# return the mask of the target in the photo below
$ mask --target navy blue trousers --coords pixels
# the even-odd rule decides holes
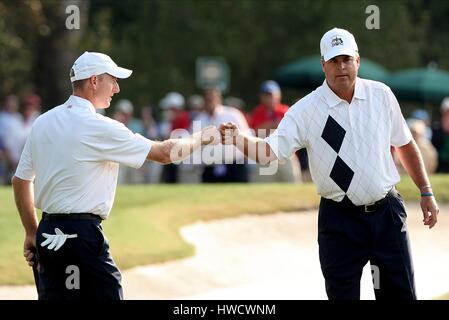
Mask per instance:
[[[53,218],[49,220],[41,220],[38,228],[36,240],[39,276],[38,287],[38,300],[85,300],[89,301],[112,300],[119,300],[123,299],[121,283],[121,275],[112,258],[109,251],[109,244],[103,233],[100,220],[83,220],[79,219],[73,220]],[[46,240],[41,233],[55,234],[55,228],[59,228],[64,234],[77,234],[76,238],[67,239],[63,246],[57,251],[49,250],[48,246],[42,247],[41,243]]]
[[[369,260],[372,269],[374,289],[376,300],[386,300],[393,299],[412,300],[416,299],[413,267],[406,224],[406,213],[403,200],[398,192],[394,190],[387,195],[387,200],[373,212],[365,212],[363,207],[355,207],[347,197],[340,203],[322,198],[320,203],[318,223],[318,233],[319,253],[322,272],[325,279],[326,290],[329,300],[360,300],[360,281],[363,268]]]

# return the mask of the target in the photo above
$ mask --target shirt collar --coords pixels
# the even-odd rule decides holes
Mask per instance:
[[[362,100],[365,100],[366,98],[366,90],[364,85],[361,79],[357,77],[356,81],[354,94],[354,98]]]
[[[331,90],[326,81],[325,79],[322,86],[323,95],[329,107],[332,108],[338,105],[339,103],[343,101],[343,100],[339,97]],[[355,99],[359,99],[363,100],[366,99],[366,93],[365,88],[360,78],[357,77],[356,80],[353,100]]]
[[[92,103],[88,100],[80,97],[78,96],[71,95],[67,101],[66,101],[65,105],[76,107],[80,107],[81,108],[89,111],[95,114],[96,112],[96,110]]]

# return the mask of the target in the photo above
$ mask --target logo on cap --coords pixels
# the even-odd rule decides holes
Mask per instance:
[[[71,68],[70,72],[70,76],[71,78],[75,76],[75,73],[73,68]]]
[[[343,45],[343,41],[339,36],[338,38],[337,36],[333,38],[331,44],[332,47],[339,46],[339,45]]]

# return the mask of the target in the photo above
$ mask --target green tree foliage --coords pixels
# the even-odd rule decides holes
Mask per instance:
[[[68,4],[77,3],[82,13],[86,11],[89,1],[47,0],[0,0],[0,93],[4,95],[13,93],[18,94],[23,94],[33,91],[39,93],[43,98],[45,106],[50,106],[62,102],[70,91],[70,81],[68,77],[70,67],[75,57],[74,51],[79,46],[81,31],[67,29],[65,23],[66,16],[65,11]]]
[[[59,61],[59,69],[64,71],[70,67],[69,62],[85,50],[109,53],[120,64],[133,69],[135,74],[131,78],[121,82],[122,91],[119,95],[130,99],[139,104],[150,101],[156,102],[169,91],[176,90],[184,94],[190,94],[198,90],[195,85],[195,61],[198,56],[223,56],[228,63],[231,71],[231,86],[228,94],[243,97],[251,107],[257,100],[257,92],[260,82],[271,77],[273,69],[306,55],[319,53],[319,41],[323,33],[334,26],[346,28],[352,31],[356,36],[362,58],[367,57],[392,70],[413,67],[424,66],[433,61],[443,68],[449,68],[448,42],[449,30],[449,5],[447,1],[432,0],[387,1],[325,0],[153,0],[130,1],[108,0],[77,1],[86,7],[81,18],[83,24],[79,32],[66,30],[62,21],[64,15],[59,1],[46,0],[10,1],[0,0],[0,56],[2,60],[0,83],[3,93],[20,89],[25,85],[36,85],[43,92],[62,92],[61,88],[55,90],[56,85],[70,87],[63,74],[51,73],[58,81],[44,81],[33,76],[33,72],[49,64],[42,63],[44,55],[54,61]],[[380,8],[380,30],[368,30],[364,24],[368,16],[365,12],[366,7],[373,4]],[[41,8],[37,13],[31,9],[38,2]],[[55,58],[62,55],[66,58],[62,61]],[[54,34],[58,35],[49,42],[48,38]],[[47,30],[44,36],[39,30]],[[35,50],[42,47],[49,50]]]
[[[26,6],[24,9],[19,2],[16,7],[12,1],[4,1],[0,3],[0,94],[5,95],[13,92],[19,88],[19,83],[24,84],[29,82],[28,78],[33,65],[33,56],[30,44],[34,42],[35,37],[32,35],[36,32],[29,32],[32,28],[28,22],[32,20],[37,22],[39,15],[39,9],[34,6]]]

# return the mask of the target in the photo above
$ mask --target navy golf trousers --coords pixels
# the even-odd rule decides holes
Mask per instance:
[[[38,267],[38,294],[39,300],[84,300],[89,301],[112,300],[119,300],[123,299],[121,283],[121,275],[110,254],[108,242],[103,233],[101,225],[101,219],[89,214],[74,214],[70,217],[60,214],[53,214],[49,215],[43,214],[46,216],[40,221],[36,239]],[[41,243],[46,240],[42,233],[55,234],[55,228],[59,229],[65,234],[77,234],[76,238],[68,238],[58,251],[50,250],[48,246],[42,247]],[[79,219],[75,217],[81,215]]]
[[[363,268],[369,260],[372,270],[375,296],[377,300],[386,300],[393,299],[412,300],[416,299],[413,267],[406,224],[406,213],[402,197],[394,188],[386,197],[374,206],[369,207],[353,205],[346,196],[341,203],[322,198],[320,203],[318,223],[318,234],[319,252],[321,267],[325,280],[327,296],[331,300],[360,300],[360,281]]]

